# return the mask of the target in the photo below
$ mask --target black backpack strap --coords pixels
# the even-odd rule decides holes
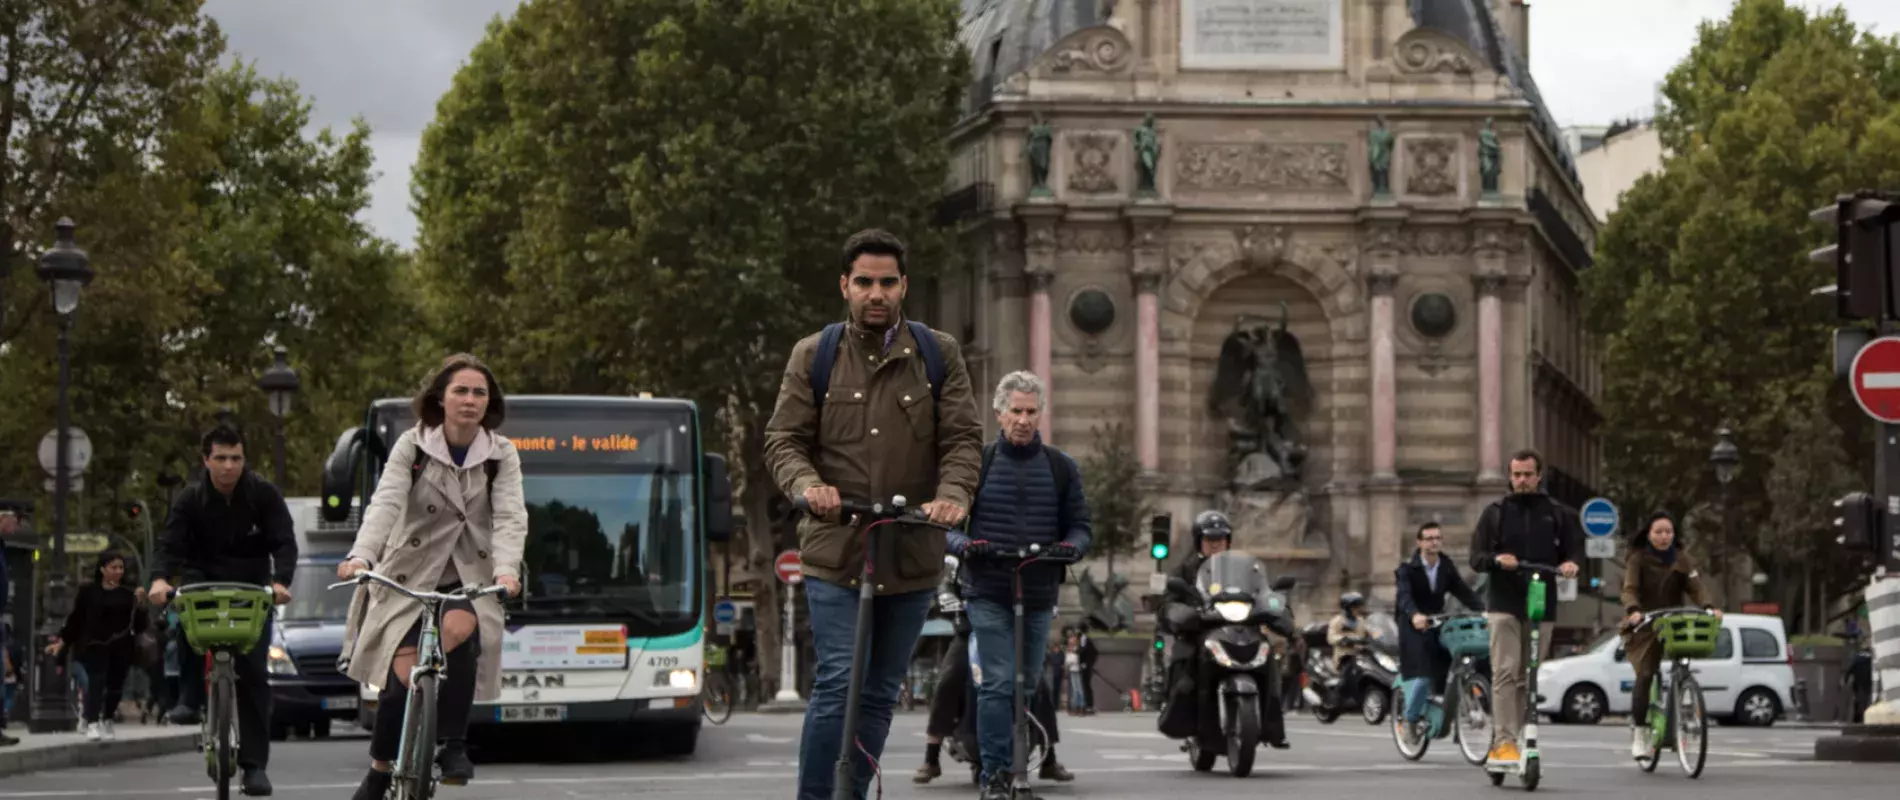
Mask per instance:
[[[973,520],[975,512],[984,482],[990,469],[997,447],[996,442],[993,440],[983,447],[976,489],[971,499],[971,508],[966,516]]]
[[[844,322],[828,324],[821,333],[815,350],[810,372],[810,382],[814,411],[821,415],[823,402],[828,391],[830,376],[836,361],[837,351],[843,334]]]
[[[947,377],[947,367],[938,341],[933,331],[923,323],[915,321],[908,321],[910,332],[925,363],[927,379],[929,383],[934,401],[940,401],[943,385]]]

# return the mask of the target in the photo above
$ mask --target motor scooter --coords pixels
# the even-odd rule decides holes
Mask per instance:
[[[1397,678],[1399,666],[1395,645],[1397,637],[1396,626],[1388,615],[1378,614],[1367,617],[1360,625],[1364,633],[1347,637],[1346,642],[1362,645],[1361,654],[1355,658],[1355,668],[1351,676],[1345,676],[1334,666],[1324,624],[1309,626],[1303,634],[1309,646],[1307,669],[1311,678],[1302,694],[1315,718],[1328,725],[1345,713],[1358,710],[1368,725],[1380,725],[1391,710],[1391,687]]]
[[[1278,682],[1272,644],[1262,631],[1263,626],[1285,627],[1285,633],[1292,633],[1284,594],[1295,586],[1295,578],[1283,577],[1269,585],[1264,562],[1244,552],[1228,550],[1210,557],[1200,568],[1194,586],[1174,577],[1167,583],[1171,593],[1197,598],[1193,606],[1176,604],[1167,610],[1169,623],[1176,633],[1201,633],[1200,652],[1174,662],[1173,669],[1193,669],[1198,679],[1192,701],[1197,705],[1194,733],[1185,737],[1183,746],[1195,771],[1209,771],[1223,754],[1235,778],[1250,775],[1262,734],[1262,717],[1271,702],[1273,712],[1279,712]]]

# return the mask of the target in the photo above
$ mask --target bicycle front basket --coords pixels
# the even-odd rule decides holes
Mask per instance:
[[[1479,616],[1447,618],[1441,625],[1439,631],[1439,641],[1454,658],[1469,656],[1483,658],[1489,654],[1489,634],[1487,620]]]
[[[1665,657],[1672,659],[1679,658],[1706,658],[1714,654],[1720,623],[1710,614],[1682,614],[1663,618],[1654,623]]]
[[[195,651],[202,653],[212,648],[225,648],[248,654],[253,649],[274,607],[274,596],[270,591],[244,588],[226,584],[182,592],[173,600],[188,643]]]

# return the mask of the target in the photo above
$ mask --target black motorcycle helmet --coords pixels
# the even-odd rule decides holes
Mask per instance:
[[[1200,542],[1207,538],[1218,539],[1230,539],[1232,534],[1231,524],[1227,516],[1221,512],[1214,510],[1205,510],[1195,517],[1192,529],[1197,550]]]
[[[1355,591],[1343,594],[1340,598],[1339,604],[1342,612],[1350,613],[1356,608],[1364,607],[1366,603],[1366,599],[1363,594]]]

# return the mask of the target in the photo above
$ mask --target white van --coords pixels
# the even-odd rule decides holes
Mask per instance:
[[[1705,707],[1709,716],[1723,722],[1761,726],[1772,725],[1792,703],[1793,674],[1792,659],[1782,620],[1777,616],[1725,613],[1713,657],[1694,660],[1692,669],[1703,690]],[[1635,675],[1616,634],[1610,632],[1581,654],[1545,661],[1539,669],[1537,710],[1557,721],[1592,725],[1608,714],[1629,715]]]

